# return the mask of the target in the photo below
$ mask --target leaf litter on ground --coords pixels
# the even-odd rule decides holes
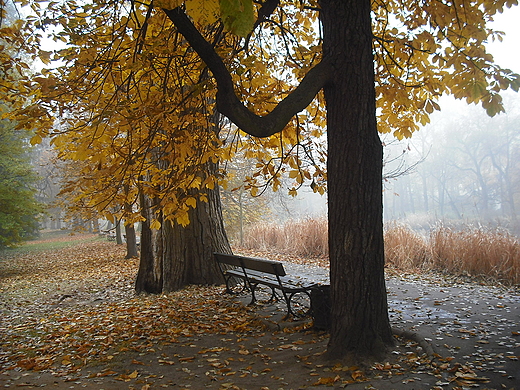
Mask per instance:
[[[424,376],[435,377],[439,388],[456,388],[460,386],[475,386],[486,382],[486,378],[479,376],[469,367],[440,356],[434,361],[413,340],[397,339],[398,347],[387,361],[368,366],[346,366],[325,361],[322,356],[326,348],[327,333],[313,331],[308,323],[276,332],[267,329],[254,309],[240,304],[231,296],[223,294],[223,286],[203,287],[193,286],[170,294],[136,296],[132,288],[138,265],[137,259],[125,259],[124,247],[92,236],[90,240],[83,240],[70,247],[48,251],[23,252],[0,259],[0,315],[0,383],[6,387],[15,386],[41,387],[52,381],[53,388],[127,388],[146,389],[154,387],[236,389],[247,388],[284,389],[317,386],[345,386],[370,380],[387,379],[403,384],[424,381]]]

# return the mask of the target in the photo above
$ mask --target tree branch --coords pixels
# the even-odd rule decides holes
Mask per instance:
[[[323,60],[311,69],[296,88],[276,106],[274,110],[265,116],[259,116],[250,111],[239,99],[235,93],[232,78],[224,63],[212,47],[199,32],[181,8],[178,7],[172,10],[163,9],[165,13],[212,72],[217,82],[217,109],[243,131],[253,136],[260,137],[267,137],[282,131],[294,115],[305,109],[328,81],[330,76],[333,72],[332,67],[328,62]]]

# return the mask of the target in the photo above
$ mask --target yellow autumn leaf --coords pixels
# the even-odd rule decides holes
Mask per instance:
[[[160,223],[157,219],[153,219],[150,225],[150,229],[155,230],[159,230],[161,227],[161,221]]]
[[[133,371],[130,375],[129,373],[128,378],[133,379],[137,378],[138,374],[138,371],[137,370]]]
[[[187,200],[186,198],[186,204],[191,207],[194,208],[196,208],[197,202],[195,198],[191,197],[190,196]]]
[[[33,146],[39,144],[42,142],[42,137],[40,135],[36,134],[31,138],[30,143]]]
[[[334,377],[320,377],[317,382],[314,383],[314,385],[332,385],[336,382],[342,378],[338,375]]]
[[[184,1],[185,0],[155,0],[154,4],[157,8],[161,8],[169,10],[171,10],[181,5]]]
[[[298,170],[291,170],[289,173],[289,177],[292,178],[296,178],[302,175],[300,173]]]
[[[190,219],[188,213],[184,211],[181,211],[176,217],[176,219],[177,223],[183,226],[185,226],[189,225],[190,221]]]
[[[220,8],[218,0],[186,0],[186,9],[188,14],[197,22],[203,25],[208,25],[216,22],[220,15]]]
[[[52,53],[52,52],[42,50],[42,51],[39,52],[39,57],[42,62],[46,65],[48,65],[51,63],[51,59],[50,57]]]

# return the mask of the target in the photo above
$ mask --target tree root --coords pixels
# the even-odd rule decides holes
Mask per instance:
[[[422,337],[417,334],[417,333],[397,328],[392,327],[392,332],[393,334],[413,341],[417,343],[423,350],[432,360],[436,357],[436,353],[430,343],[429,343]]]

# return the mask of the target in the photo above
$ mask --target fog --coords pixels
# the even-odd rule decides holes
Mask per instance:
[[[398,142],[392,137],[381,137],[385,145],[384,192],[384,222],[397,220],[419,229],[427,229],[440,221],[456,225],[474,224],[506,227],[520,235],[520,228],[517,215],[520,207],[520,95],[509,90],[502,94],[506,111],[490,119],[482,107],[468,104],[449,97],[443,97],[440,102],[442,110],[431,115],[431,123],[415,133],[411,139]],[[520,56],[518,48],[520,37],[520,8],[516,6],[495,17],[493,27],[506,33],[502,42],[494,42],[488,46],[497,64],[520,74]],[[308,191],[301,191],[296,199],[288,204],[289,217],[308,217],[326,214],[326,199]]]
[[[404,159],[385,165],[385,172],[390,172],[401,162],[401,170],[411,169],[410,173],[384,182],[384,221],[401,220],[415,227],[425,229],[438,221],[454,223],[466,223],[507,227],[518,234],[520,230],[517,215],[520,204],[520,96],[516,93],[508,91],[502,94],[506,112],[490,118],[480,106],[470,105],[449,97],[443,97],[440,103],[442,110],[433,114],[430,123],[414,135],[411,140],[391,145],[385,150],[386,162],[405,150]],[[490,44],[489,49],[498,65],[507,68],[520,73],[520,55],[518,50],[520,10],[518,6],[496,16],[493,27],[506,33],[503,41]]]
[[[395,170],[396,164],[401,164],[401,171],[410,171],[384,182],[384,221],[398,219],[417,227],[426,228],[437,221],[505,226],[518,233],[517,212],[520,203],[520,97],[514,93],[505,93],[504,100],[507,112],[490,119],[480,106],[467,106],[465,102],[448,99],[442,99],[442,111],[431,116],[431,124],[420,130],[410,140],[386,148],[386,159],[405,151],[403,157],[385,166],[385,171]]]

